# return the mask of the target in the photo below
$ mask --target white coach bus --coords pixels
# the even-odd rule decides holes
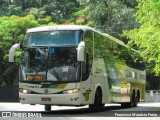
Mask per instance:
[[[23,45],[17,44],[13,45],[10,50],[9,57],[9,62],[14,62],[14,53],[17,48],[21,48],[22,52],[20,67],[19,72],[19,97],[20,103],[25,104],[39,104],[44,105],[46,111],[50,111],[52,105],[63,106],[80,106],[89,105],[89,109],[93,111],[97,111],[107,103],[118,103],[125,107],[132,107],[137,106],[138,101],[143,101],[145,98],[145,86],[146,76],[144,68],[142,64],[135,63],[132,57],[132,51],[134,55],[136,52],[130,49],[121,41],[107,34],[102,33],[97,31],[90,27],[85,26],[71,25],[61,25],[57,26],[51,26],[32,28],[27,31]]]

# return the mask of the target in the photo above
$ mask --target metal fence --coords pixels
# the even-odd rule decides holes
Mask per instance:
[[[147,91],[146,92],[145,96],[146,102],[160,102],[160,90],[149,90]]]

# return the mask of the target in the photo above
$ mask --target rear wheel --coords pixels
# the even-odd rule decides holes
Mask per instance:
[[[89,105],[89,109],[92,111],[96,112],[99,111],[102,106],[103,106],[102,101],[102,96],[100,90],[96,90],[95,99],[94,100],[94,104]]]
[[[45,111],[51,111],[51,105],[45,105]]]
[[[135,100],[135,95],[136,94],[132,93],[131,101],[128,103],[128,107],[132,108],[133,106],[134,108]]]
[[[128,103],[121,103],[121,107],[126,108],[128,107]]]
[[[134,103],[133,107],[137,107],[138,103],[138,98],[139,97],[135,96]]]
[[[130,107],[128,108],[137,107],[138,103],[138,97],[134,95],[136,94],[134,92],[131,97],[131,101],[127,103],[121,103],[121,106],[125,108],[127,108]]]

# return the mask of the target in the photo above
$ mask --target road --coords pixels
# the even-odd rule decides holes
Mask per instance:
[[[138,107],[130,108],[122,108],[120,105],[116,104],[106,104],[105,107],[98,112],[93,112],[89,111],[88,106],[80,107],[62,107],[52,106],[52,110],[53,111],[49,112],[44,111],[44,106],[42,105],[37,105],[33,106],[29,105],[22,105],[19,103],[0,103],[0,109],[1,113],[10,112],[12,112],[12,117],[17,117],[16,114],[17,115],[16,113],[22,113],[20,114],[31,112],[31,113],[35,113],[40,116],[45,117],[49,117],[47,120],[52,118],[53,117],[57,118],[54,120],[60,120],[64,117],[70,120],[79,120],[84,119],[86,118],[87,120],[92,118],[92,120],[100,118],[102,120],[107,118],[106,117],[112,118],[112,120],[116,119],[120,117],[121,120],[129,120],[126,118],[137,118],[137,120],[140,120],[141,116],[142,117],[147,119],[150,118],[153,120],[158,120],[160,117],[160,103],[140,103],[139,102]],[[132,117],[129,116],[131,115]],[[5,119],[8,120],[10,119]],[[15,114],[14,113],[15,111]],[[108,118],[107,119],[108,120]]]

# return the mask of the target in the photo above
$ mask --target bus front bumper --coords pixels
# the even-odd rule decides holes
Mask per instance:
[[[29,94],[19,93],[19,97],[21,105],[22,104],[38,104],[47,105],[45,104],[54,105],[61,105],[59,106],[63,105],[61,106],[66,105],[74,105],[76,106],[81,105],[80,95],[79,91],[78,93],[68,94]]]

